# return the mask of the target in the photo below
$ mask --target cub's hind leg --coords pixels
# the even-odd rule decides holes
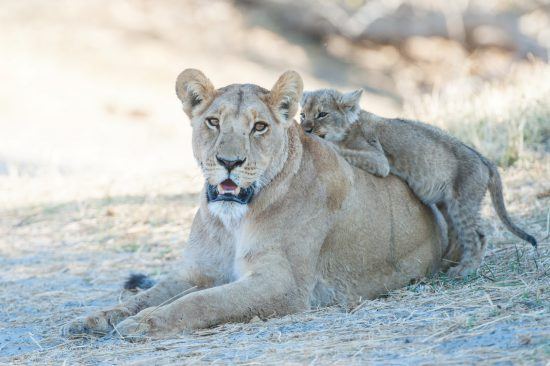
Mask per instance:
[[[451,218],[448,212],[447,206],[443,203],[438,203],[436,206],[441,213],[446,223],[447,246],[443,249],[443,253],[442,257],[448,264],[442,268],[446,269],[451,265],[455,265],[459,263],[461,256],[462,251],[459,245],[458,234]]]
[[[477,233],[481,244],[480,249],[480,256],[481,254],[480,262],[483,260],[487,246],[487,238],[485,234],[481,229],[479,226],[476,231]]]
[[[461,202],[454,200],[450,200],[447,204],[447,210],[451,223],[456,231],[459,244],[462,250],[461,258],[458,265],[449,269],[448,274],[454,277],[464,277],[476,271],[482,261],[486,244],[485,236],[479,229],[479,204],[476,205],[471,202]]]

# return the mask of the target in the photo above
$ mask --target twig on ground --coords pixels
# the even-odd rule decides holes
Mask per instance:
[[[507,315],[502,317],[501,317],[485,323],[477,326],[471,329],[471,331],[476,330],[480,328],[484,327],[490,324],[503,320],[511,317],[511,315]]]
[[[31,332],[28,332],[28,334],[33,342],[34,343],[38,346],[41,351],[43,351],[43,348],[37,340],[36,340]]]

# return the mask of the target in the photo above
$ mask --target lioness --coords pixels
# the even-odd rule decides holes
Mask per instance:
[[[177,77],[176,92],[192,124],[194,154],[206,181],[179,271],[169,275],[153,287],[134,296],[114,307],[73,321],[63,328],[63,334],[70,336],[113,333],[124,337],[141,336],[164,336],[187,329],[207,327],[221,323],[246,321],[256,316],[261,318],[298,312],[314,307],[338,303],[349,304],[378,296],[437,270],[441,263],[440,235],[434,217],[426,207],[415,198],[405,184],[396,178],[381,179],[351,166],[324,140],[304,133],[293,119],[302,93],[302,79],[296,72],[285,72],[270,90],[251,84],[231,85],[218,89],[198,70],[187,69]]]
[[[449,274],[455,276],[465,276],[477,270],[484,256],[486,241],[480,227],[479,210],[486,192],[490,191],[493,204],[500,219],[512,233],[536,247],[536,240],[513,223],[509,217],[503,200],[501,179],[496,167],[478,152],[440,129],[418,121],[382,118],[361,109],[359,105],[362,90],[344,94],[332,89],[323,89],[304,93],[302,100],[301,124],[304,129],[336,144],[340,152],[348,162],[381,177],[386,177],[390,172],[404,180],[421,201],[427,204],[436,204],[445,217],[453,240],[457,240],[462,247],[462,257],[458,265],[449,269]]]

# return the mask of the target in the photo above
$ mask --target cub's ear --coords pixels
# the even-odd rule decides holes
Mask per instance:
[[[343,94],[340,98],[338,102],[339,106],[346,116],[347,121],[350,123],[354,123],[359,118],[359,114],[361,109],[359,104],[363,90],[359,89],[349,93]]]
[[[175,87],[177,96],[183,104],[183,109],[190,119],[194,116],[193,112],[198,106],[203,105],[212,99],[215,94],[215,88],[208,78],[200,71],[195,69],[185,69],[177,78]]]
[[[301,98],[300,103],[301,108],[302,106],[303,108],[307,101],[307,100],[311,93],[312,92],[304,91]]]
[[[302,96],[303,86],[303,82],[301,77],[296,71],[287,71],[281,75],[271,90],[269,97],[269,103],[275,112],[283,122],[291,121],[298,109],[298,105]]]

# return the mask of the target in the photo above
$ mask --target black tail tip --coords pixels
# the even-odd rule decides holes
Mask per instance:
[[[156,282],[150,278],[146,274],[132,273],[127,279],[124,284],[124,289],[134,291],[136,291],[140,289],[143,290],[151,288]]]
[[[527,240],[533,247],[537,248],[538,244],[536,239],[534,237],[530,236],[529,236]]]

